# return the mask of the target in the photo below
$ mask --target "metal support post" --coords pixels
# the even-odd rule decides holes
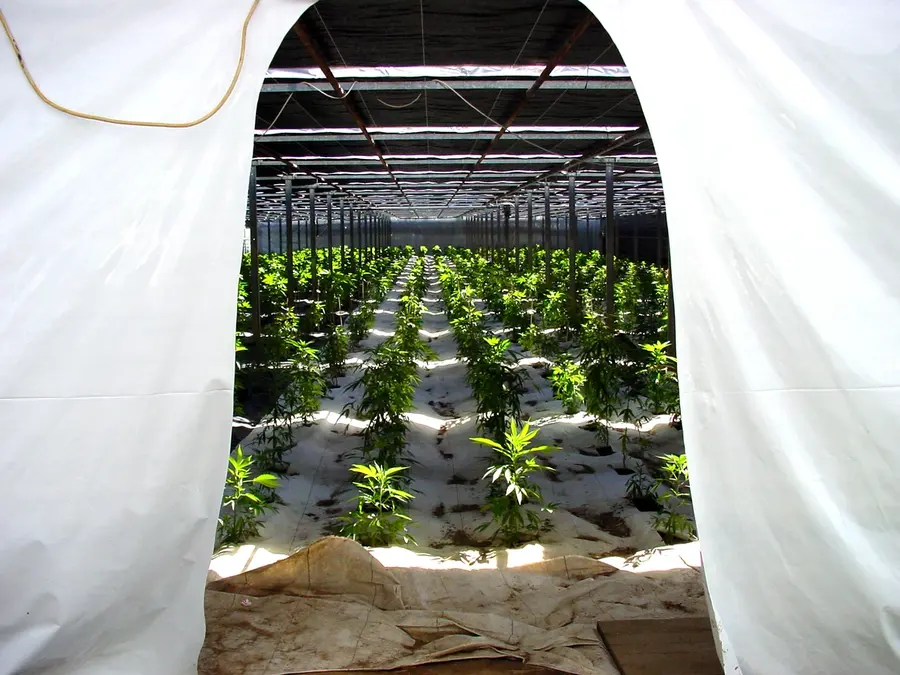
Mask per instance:
[[[293,210],[292,179],[289,177],[285,177],[285,216],[287,227],[286,258],[287,294],[287,303],[290,308],[294,308],[296,290],[295,285],[294,265],[293,256],[294,249],[293,244]]]
[[[662,236],[662,214],[661,210],[657,209],[655,223],[656,245],[656,265],[662,267],[662,262],[663,245]]]
[[[533,272],[534,240],[533,196],[533,191],[529,190],[527,200],[527,262],[527,266],[529,273]]]
[[[511,213],[511,207],[508,203],[503,206],[504,228],[504,263],[506,270],[510,269],[511,237],[510,225]]]
[[[615,304],[614,300],[615,280],[614,244],[616,238],[615,233],[614,188],[614,164],[610,160],[606,165],[606,270],[606,296],[605,301],[607,326],[612,329],[615,324]]]
[[[251,325],[254,341],[254,353],[259,353],[261,342],[261,331],[259,265],[257,200],[257,173],[256,166],[251,166],[249,181],[249,214],[251,275],[250,284]]]
[[[544,196],[544,233],[543,240],[545,251],[545,278],[548,289],[552,288],[552,241],[550,207],[550,187],[549,183],[545,183]]]
[[[520,223],[519,200],[518,195],[514,195],[514,229],[515,233],[514,238],[515,260],[515,267],[517,276],[521,272],[520,257]]]
[[[315,187],[311,187],[309,195],[309,230],[311,273],[311,300],[315,303],[318,299],[318,266],[317,239],[317,228],[315,206]]]
[[[575,190],[575,174],[569,173],[568,190],[569,211],[568,220],[568,237],[569,253],[568,257],[569,269],[569,314],[570,320],[575,317],[577,306],[576,269],[576,251],[577,229],[576,197]]]

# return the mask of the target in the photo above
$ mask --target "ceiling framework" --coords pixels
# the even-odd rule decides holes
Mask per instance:
[[[543,200],[543,186],[549,183],[553,215],[566,213],[568,175],[574,173],[578,214],[598,218],[604,213],[606,164],[613,163],[616,210],[624,215],[665,209],[655,152],[638,99],[621,56],[605,30],[578,0],[523,0],[512,13],[501,0],[459,4],[458,0],[382,0],[362,5],[354,0],[322,0],[305,13],[286,36],[274,58],[258,102],[254,158],[257,166],[257,200],[262,217],[276,216],[284,210],[284,177],[293,177],[295,214],[308,213],[309,186],[352,204],[400,217],[442,218],[464,216],[535,192]]]

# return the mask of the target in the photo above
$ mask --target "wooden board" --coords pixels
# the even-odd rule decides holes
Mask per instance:
[[[724,675],[719,661],[709,620],[705,618],[623,620],[599,622],[598,628],[623,675]]]

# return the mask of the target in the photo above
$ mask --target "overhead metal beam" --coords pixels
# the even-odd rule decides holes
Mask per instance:
[[[301,18],[296,21],[293,27],[294,32],[305,46],[307,51],[321,71],[337,95],[343,102],[347,110],[373,149],[384,168],[390,173],[391,169],[377,144],[369,132],[366,124],[354,100],[349,93],[345,93],[332,71],[327,61],[321,53],[307,28]],[[402,193],[402,189],[398,187]]]
[[[492,132],[434,132],[390,133],[370,132],[368,137],[360,133],[271,134],[254,136],[254,143],[289,143],[340,142],[389,141],[490,141],[497,135]],[[618,138],[622,133],[598,132],[542,132],[518,131],[508,133],[520,140],[547,141],[587,141],[612,140]]]
[[[481,164],[504,165],[522,165],[561,164],[561,167],[538,175],[530,182],[539,182],[573,167],[612,152],[622,146],[616,143],[604,151],[598,151],[589,157],[568,158],[564,156],[542,157],[487,157]],[[358,166],[364,164],[379,164],[379,157],[363,156],[351,159],[339,157],[316,156],[308,158],[293,158],[289,161],[300,167],[318,166]],[[393,155],[391,161],[394,166],[407,165],[466,164],[472,162],[471,158],[434,155],[428,158],[413,158]],[[657,164],[656,158],[647,159],[639,158],[622,158],[616,157],[617,164]],[[279,161],[260,160],[259,165],[279,165]],[[632,139],[633,142],[640,139]]]
[[[645,126],[634,131],[624,134],[616,142],[590,149],[577,158],[567,160],[559,167],[548,170],[537,177],[502,195],[497,199],[503,199],[522,190],[560,174],[568,172],[585,163],[604,157],[608,157],[617,151],[638,141],[651,138]],[[616,163],[626,163],[630,158],[617,158]],[[653,163],[659,162],[654,156]]]
[[[595,17],[591,11],[587,11],[582,19],[567,39],[546,65],[544,69],[538,77],[524,93],[522,97],[501,125],[500,129],[471,169],[472,172],[476,171],[516,119],[521,111],[534,95],[549,78],[551,73],[562,61],[577,41],[594,21]]]
[[[634,91],[634,82],[629,78],[602,78],[587,76],[583,79],[551,78],[542,84],[541,89],[546,90],[593,90]],[[417,91],[448,90],[444,83],[434,80],[403,80],[383,81],[357,80],[340,82],[341,89],[345,91],[352,87],[353,91],[375,91],[379,92],[396,91]],[[519,80],[513,79],[452,79],[443,81],[457,90],[528,90],[533,87],[534,81],[530,79]],[[323,87],[330,85],[328,81],[317,80],[277,83],[267,83],[262,86],[261,93],[282,93],[305,92],[320,94]]]

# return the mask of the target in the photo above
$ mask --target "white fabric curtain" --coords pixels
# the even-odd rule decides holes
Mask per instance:
[[[895,492],[900,333],[898,196],[900,5],[880,0],[646,0],[587,0],[616,41],[632,73],[660,156],[671,228],[686,436],[711,599],[745,673],[897,673],[900,538]],[[161,129],[113,126],[66,116],[41,103],[25,82],[11,49],[0,45],[0,204],[5,302],[0,308],[0,423],[8,434],[0,460],[4,525],[0,538],[0,673],[67,675],[186,675],[193,672],[203,633],[202,596],[228,448],[236,287],[257,96],[271,56],[307,1],[263,0],[250,25],[246,62],[234,94],[219,114],[197,128]],[[8,0],[3,7],[33,74],[48,97],[77,110],[135,119],[178,122],[200,116],[216,103],[231,79],[238,55],[240,27],[252,1]]]

